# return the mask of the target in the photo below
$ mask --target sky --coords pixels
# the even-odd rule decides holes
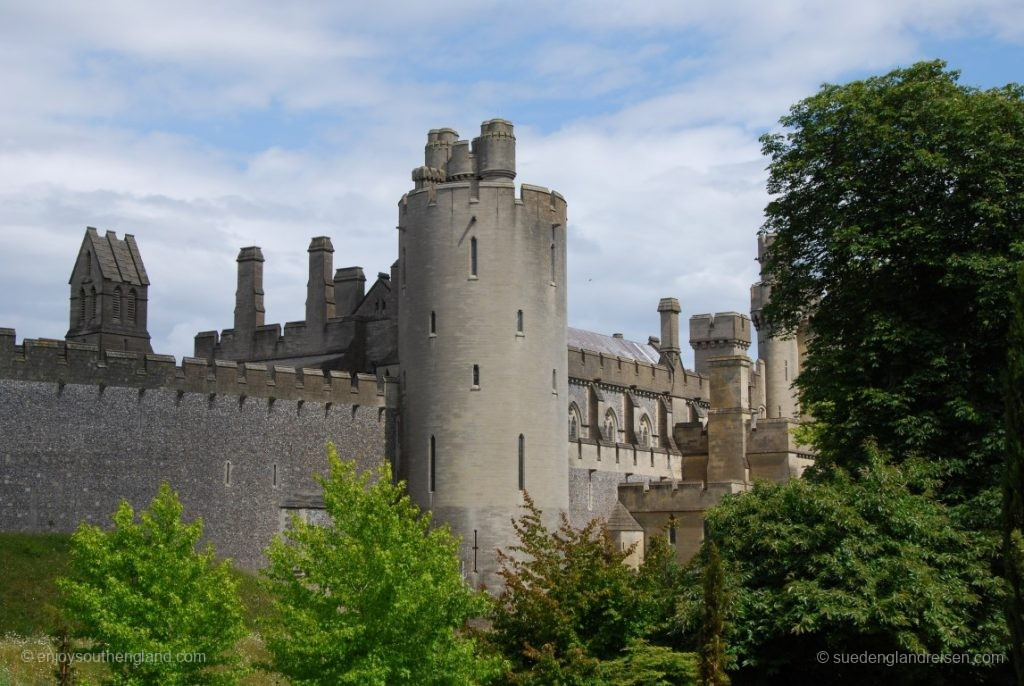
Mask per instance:
[[[397,256],[397,202],[412,186],[409,172],[422,162],[427,130],[447,126],[472,139],[484,120],[499,116],[515,123],[519,181],[554,188],[569,202],[569,325],[643,341],[659,332],[658,299],[678,297],[684,320],[696,313],[749,310],[749,286],[757,280],[756,237],[768,197],[759,135],[778,130],[778,118],[825,83],[842,83],[930,59],[944,59],[972,86],[993,87],[1020,80],[1024,57],[1024,0],[952,0],[576,2],[285,3],[254,0],[243,2],[39,2],[0,0],[0,327],[13,327],[22,338],[63,338],[68,328],[68,279],[86,226],[135,235],[150,276],[149,329],[156,352],[191,356],[195,332],[232,326],[237,249],[259,244],[265,256],[266,321],[283,322],[303,319],[309,238],[328,234],[335,248],[335,267],[361,265],[369,276],[388,269]]]

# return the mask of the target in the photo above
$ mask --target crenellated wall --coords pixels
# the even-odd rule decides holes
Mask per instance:
[[[203,517],[207,538],[221,554],[250,569],[263,565],[263,551],[291,511],[317,509],[319,488],[311,476],[326,469],[325,444],[333,441],[342,457],[353,459],[364,469],[394,458],[397,449],[395,432],[394,385],[365,374],[324,373],[317,370],[185,358],[179,367],[171,356],[121,353],[63,341],[27,340],[16,346],[14,330],[0,328],[0,530],[29,532],[72,531],[81,521],[106,525],[119,501],[126,498],[135,508],[146,506],[164,480],[179,492],[188,517]]]
[[[100,350],[95,346],[48,339],[25,339],[21,345],[16,345],[14,329],[0,329],[0,378],[68,384],[86,384],[104,386],[123,386],[141,389],[160,388],[182,392],[256,397],[260,398],[362,405],[382,407],[386,404],[386,386],[391,383],[371,374],[325,371],[315,368],[295,368],[287,366],[192,358],[184,358],[178,367],[173,356]]]

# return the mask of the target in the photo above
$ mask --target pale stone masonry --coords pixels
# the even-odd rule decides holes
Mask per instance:
[[[428,132],[423,164],[412,171],[413,187],[398,200],[397,255],[370,285],[358,265],[334,269],[335,246],[327,235],[312,238],[307,248],[309,271],[304,321],[266,324],[263,251],[256,245],[239,249],[233,328],[196,334],[194,359],[152,355],[147,328],[148,280],[135,237],[87,230],[71,276],[68,341],[27,340],[16,345],[14,331],[0,328],[0,529],[19,531],[70,531],[79,521],[104,522],[122,497],[142,507],[163,479],[179,490],[190,513],[203,516],[211,542],[249,568],[263,564],[262,550],[293,513],[313,522],[324,516],[312,475],[323,468],[325,441],[366,468],[388,461],[416,501],[460,536],[463,575],[473,586],[500,589],[496,551],[515,542],[511,525],[528,491],[552,525],[562,512],[578,527],[599,516],[636,566],[652,536],[666,536],[682,561],[696,553],[703,535],[703,513],[727,494],[744,493],[756,479],[781,481],[798,476],[814,457],[793,438],[799,412],[792,386],[804,354],[807,333],[782,341],[762,315],[771,284],[757,283],[751,289],[751,318],[736,312],[692,315],[688,340],[695,353],[695,371],[682,366],[679,299],[667,296],[657,303],[659,335],[643,343],[567,326],[567,202],[556,190],[516,183],[516,140],[511,122],[492,118],[470,142],[448,127]],[[760,360],[746,357],[756,329]],[[758,259],[770,248],[770,236],[758,240]]]

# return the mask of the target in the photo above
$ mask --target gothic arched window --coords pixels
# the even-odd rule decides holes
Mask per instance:
[[[618,431],[617,420],[613,409],[609,409],[605,415],[603,427],[604,440],[611,442],[617,442]]]
[[[650,444],[652,432],[652,428],[651,423],[646,414],[641,419],[639,432],[637,437],[639,445],[643,447],[650,447]]]
[[[581,422],[579,409],[575,403],[571,403],[569,407],[568,416],[568,426],[569,440],[577,440],[579,437],[579,433]]]

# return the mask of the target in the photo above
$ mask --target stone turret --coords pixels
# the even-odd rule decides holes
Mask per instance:
[[[515,141],[509,121],[485,121],[471,149],[448,128],[429,133],[424,165],[413,171],[415,186],[399,203],[398,333],[403,415],[401,472],[413,499],[463,538],[460,554],[467,579],[476,586],[501,587],[495,551],[516,542],[511,523],[527,490],[553,526],[568,506],[568,478],[565,460],[565,413],[568,402],[566,340],[566,201],[557,193],[524,183],[518,196],[512,182],[515,172]]]
[[[709,360],[714,357],[744,355],[751,344],[751,323],[749,318],[736,312],[693,315],[690,320],[690,343],[695,352],[695,371],[704,374],[709,374]]]
[[[751,286],[751,317],[758,334],[758,354],[765,364],[764,375],[765,401],[767,417],[771,418],[788,417],[797,417],[799,413],[796,393],[792,385],[799,371],[800,365],[800,347],[797,337],[785,337],[778,335],[764,315],[763,311],[771,296],[771,284],[763,280]],[[758,236],[758,261],[763,265],[766,252],[775,238],[770,234]]]
[[[101,350],[107,350],[151,353],[150,336],[147,329],[148,291],[149,280],[133,235],[127,233],[123,239],[118,239],[115,232],[109,230],[102,238],[94,227],[88,227],[70,278],[70,323],[66,340],[95,345]]]

